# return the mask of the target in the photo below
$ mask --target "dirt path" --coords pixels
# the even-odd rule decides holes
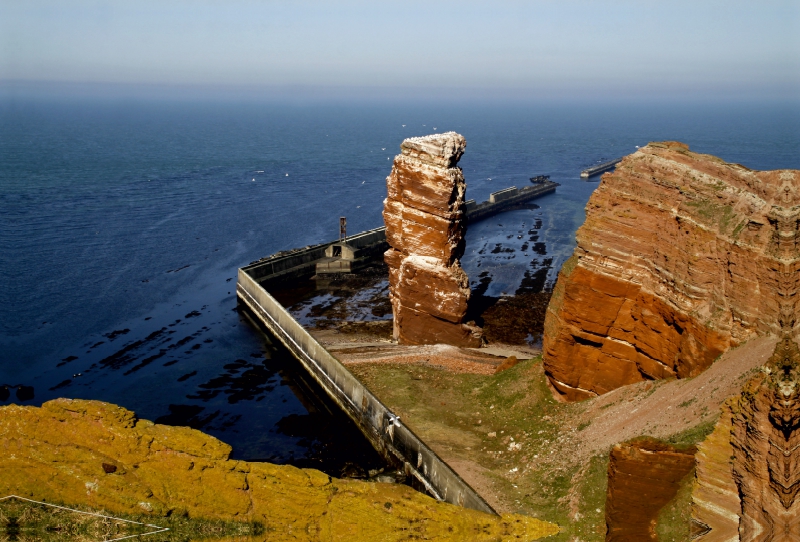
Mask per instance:
[[[695,426],[714,422],[718,419],[720,406],[727,398],[739,393],[748,375],[766,362],[773,352],[777,341],[775,337],[760,337],[725,353],[707,370],[695,378],[680,380],[649,382],[621,388],[586,402],[588,407],[578,419],[579,426],[584,424],[586,428],[578,433],[570,433],[571,438],[564,441],[575,452],[574,461],[579,462],[598,452],[607,450],[616,443],[646,434],[658,438],[665,439]]]
[[[400,364],[420,364],[444,369],[456,373],[466,373],[488,375],[494,374],[497,367],[510,355],[514,355],[521,359],[533,357],[539,352],[523,347],[512,347],[504,345],[495,345],[491,348],[482,349],[462,348],[446,345],[406,346],[397,344],[385,338],[363,333],[341,333],[336,330],[313,330],[312,334],[322,345],[332,353],[346,366],[367,363]]]

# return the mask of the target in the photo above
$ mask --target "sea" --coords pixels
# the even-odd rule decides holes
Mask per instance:
[[[347,461],[371,461],[368,450],[355,451],[358,436],[305,385],[291,356],[236,309],[236,269],[275,252],[336,239],[342,215],[350,233],[381,226],[386,177],[403,138],[453,130],[465,136],[468,146],[460,163],[467,183],[467,198],[483,201],[496,189],[526,186],[534,175],[547,175],[560,185],[555,193],[536,200],[534,207],[508,212],[469,226],[463,265],[474,286],[482,275],[485,296],[513,295],[527,275],[538,270],[539,288],[552,287],[562,262],[571,255],[586,203],[600,179],[582,180],[578,174],[586,167],[629,154],[651,141],[679,140],[696,150],[756,169],[800,168],[800,108],[797,104],[737,103],[438,103],[289,103],[28,97],[17,95],[0,100],[0,404],[38,405],[59,397],[104,400],[135,411],[140,418],[198,428],[232,445],[233,457],[317,467],[337,475]]]

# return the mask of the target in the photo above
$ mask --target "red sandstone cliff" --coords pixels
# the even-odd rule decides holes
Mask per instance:
[[[732,444],[733,448],[733,476],[738,486],[742,506],[739,532],[742,542],[787,542],[800,540],[800,351],[795,343],[787,338],[776,347],[776,351],[761,375],[755,377],[746,385],[738,402],[739,409],[733,416]]]
[[[784,328],[796,336],[800,325],[800,176],[799,170],[757,171],[707,155],[693,153],[681,142],[652,143],[622,160],[614,172],[606,175],[588,202],[586,223],[578,230],[575,253],[562,269],[545,319],[544,366],[551,385],[566,400],[579,400],[601,394],[624,385],[648,379],[692,377],[707,368],[720,353],[756,334],[775,333]]]
[[[456,166],[467,144],[460,134],[450,132],[423,137],[406,139],[401,146],[401,154],[395,158],[391,174],[387,178],[388,198],[383,202],[387,239],[391,247],[384,255],[389,268],[390,295],[394,318],[394,337],[404,344],[430,344],[443,343],[461,346],[480,346],[480,330],[463,323],[470,294],[468,279],[458,260],[463,253],[465,225],[463,209],[465,186],[462,170]]]
[[[697,475],[693,490],[693,519],[708,532],[697,538],[704,542],[739,540],[743,542],[787,542],[800,540],[800,350],[795,342],[787,336],[777,344],[774,354],[760,371],[746,383],[740,396],[730,400],[723,408],[722,416],[714,431],[701,446],[697,459]]]

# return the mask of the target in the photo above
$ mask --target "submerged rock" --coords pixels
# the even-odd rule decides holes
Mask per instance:
[[[796,336],[800,322],[800,305],[795,302],[800,284],[800,170],[754,171],[711,156],[690,152],[687,146],[678,142],[652,143],[623,159],[614,172],[606,175],[586,206],[587,220],[577,233],[578,247],[562,269],[547,312],[544,341],[544,364],[551,386],[566,400],[579,400],[602,394],[621,386],[645,380],[695,376],[707,368],[721,353],[757,334],[776,333],[785,329]]]
[[[465,220],[463,211],[465,186],[463,174],[457,164],[466,146],[465,138],[453,132],[406,139],[401,146],[401,154],[395,158],[391,173],[387,178],[388,196],[384,202],[384,217],[387,239],[391,247],[384,255],[389,269],[390,296],[394,318],[394,336],[400,343],[413,345],[442,343],[460,346],[481,346],[480,328],[463,323],[470,295],[469,280],[458,262],[464,251]]]
[[[45,403],[41,408],[12,405],[0,408],[0,496],[12,494],[39,501],[102,509],[109,513],[152,516],[155,524],[158,517],[176,514],[199,518],[262,523],[270,540],[405,540],[413,537],[434,540],[494,540],[512,538],[535,539],[559,532],[555,525],[521,515],[493,516],[436,501],[406,486],[334,479],[317,470],[230,460],[231,446],[191,428],[165,426],[138,419],[133,412],[117,406],[95,401],[60,399]]]

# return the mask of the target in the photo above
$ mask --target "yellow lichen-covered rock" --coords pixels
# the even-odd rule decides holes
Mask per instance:
[[[334,479],[317,470],[230,460],[231,446],[193,429],[160,425],[137,419],[134,413],[117,406],[95,401],[60,399],[45,403],[41,408],[12,405],[0,408],[0,496],[14,494],[36,500],[94,507],[118,514],[184,514],[193,518],[262,522],[270,534],[269,540],[406,540],[414,537],[435,540],[471,540],[536,539],[559,532],[555,525],[522,515],[493,516],[436,501],[405,486]]]
[[[741,501],[731,468],[733,453],[731,441],[732,419],[732,407],[737,400],[731,399],[722,408],[721,416],[713,431],[698,447],[696,458],[696,474],[692,495],[692,517],[696,524],[695,528],[705,534],[700,538],[705,542],[728,542],[738,539],[738,534],[741,511]]]

